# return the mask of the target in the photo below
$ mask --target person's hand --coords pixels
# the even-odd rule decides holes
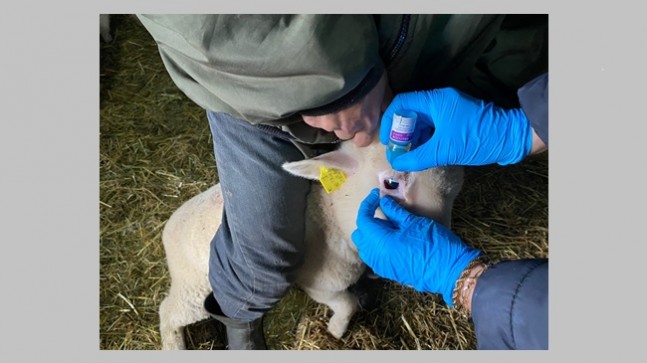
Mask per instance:
[[[319,116],[310,116],[302,115],[304,122],[310,126],[326,130],[330,132],[334,132],[337,137],[342,140],[347,140],[352,139],[355,144],[359,147],[364,147],[369,145],[375,138],[379,125],[381,112],[382,113],[393,98],[393,93],[389,86],[386,71],[373,89],[360,100],[351,106],[337,112]]]
[[[353,232],[352,239],[358,249],[360,258],[380,276],[411,286],[421,292],[441,293],[446,304],[453,308],[452,295],[456,281],[469,263],[482,254],[481,252],[467,245],[457,236],[444,226],[430,219],[411,214],[391,198],[387,196],[380,199],[378,190],[374,189],[361,203],[357,218],[358,229]],[[388,221],[373,217],[379,204]]]
[[[505,165],[519,162],[530,153],[533,141],[533,130],[524,112],[520,109],[507,110],[467,95],[453,88],[438,89],[398,94],[382,116],[380,135],[381,144],[388,144],[393,115],[400,110],[411,110],[418,114],[416,128],[418,134],[434,134],[418,140],[418,146],[411,151],[391,159],[392,168],[401,171],[417,171],[433,167],[449,165],[483,165],[495,163]]]

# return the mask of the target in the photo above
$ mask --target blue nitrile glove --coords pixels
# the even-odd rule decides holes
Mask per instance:
[[[411,286],[422,292],[441,293],[446,304],[453,308],[452,295],[456,281],[469,263],[482,254],[481,252],[467,245],[457,236],[443,225],[425,217],[420,217],[410,213],[388,196],[380,199],[378,189],[374,189],[361,203],[357,218],[358,229],[353,232],[352,238],[358,249],[360,258],[380,276]],[[389,221],[373,217],[378,204]]]
[[[393,115],[400,110],[409,110],[417,112],[416,133],[430,133],[434,129],[432,138],[421,137],[414,146],[414,150],[393,158],[391,162],[393,168],[400,171],[418,171],[432,167],[450,165],[483,165],[495,163],[502,165],[517,163],[530,153],[532,145],[532,128],[524,112],[520,109],[505,109],[472,97],[453,88],[438,89],[398,94],[383,114],[381,121],[380,136],[381,143],[388,144]]]

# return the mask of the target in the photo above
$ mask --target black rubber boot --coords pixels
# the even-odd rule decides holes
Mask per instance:
[[[226,327],[228,350],[267,350],[264,337],[263,328],[262,317],[250,322],[246,322],[229,318],[225,316],[212,293],[207,296],[204,302],[204,308],[213,318],[223,323]]]

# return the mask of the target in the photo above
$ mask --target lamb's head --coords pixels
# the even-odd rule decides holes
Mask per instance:
[[[342,171],[345,175],[347,180],[340,188],[330,194],[331,205],[346,209],[356,213],[362,199],[374,188],[379,188],[382,195],[388,195],[394,198],[407,209],[414,213],[435,219],[450,227],[452,204],[462,185],[463,171],[461,167],[453,167],[435,168],[417,172],[398,172],[392,169],[386,158],[385,147],[376,139],[373,143],[366,147],[359,148],[350,141],[342,142],[341,146],[336,150],[311,159],[283,164],[283,168],[294,175],[314,180],[319,180],[321,174],[321,168],[336,169]],[[354,218],[352,218],[350,227],[354,228]]]

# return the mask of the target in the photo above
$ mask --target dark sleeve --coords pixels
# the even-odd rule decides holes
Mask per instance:
[[[548,146],[548,74],[546,73],[530,81],[520,88],[517,93],[520,101],[521,107],[529,120],[533,128],[544,143]]]
[[[526,259],[525,260],[505,261],[490,267],[479,277],[472,300],[472,314],[478,349],[548,349],[548,259]]]

